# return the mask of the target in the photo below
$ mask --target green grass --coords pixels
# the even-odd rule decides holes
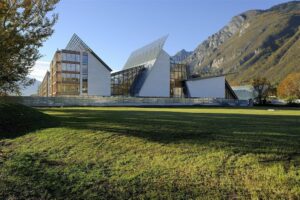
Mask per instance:
[[[56,118],[61,123],[55,127],[32,131],[14,138],[0,140],[0,199],[10,198],[15,199],[146,199],[158,198],[163,199],[235,199],[296,199],[300,197],[300,110],[276,110],[272,112],[262,108],[257,109],[209,108],[50,108],[38,109]]]
[[[54,117],[47,115],[29,107],[18,104],[4,103],[0,101],[0,138],[12,138],[38,129],[52,127],[58,125],[58,121]]]

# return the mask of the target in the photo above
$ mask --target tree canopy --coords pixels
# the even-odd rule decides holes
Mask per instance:
[[[259,103],[259,104],[263,104],[267,97],[269,93],[271,86],[270,82],[264,77],[258,77],[252,80],[252,85],[254,89],[254,90],[257,94],[257,99]]]
[[[295,99],[300,99],[300,72],[298,73],[292,73],[290,74],[284,79],[282,81],[279,85],[277,89],[277,93],[279,97],[286,99],[291,100],[291,101]]]
[[[1,0],[0,3],[0,95],[6,95],[10,93],[19,93],[20,86],[24,86],[32,84],[35,81],[26,77],[34,65],[36,60],[40,58],[41,56],[38,50],[46,39],[54,33],[53,27],[58,18],[58,15],[52,12],[59,0]]]

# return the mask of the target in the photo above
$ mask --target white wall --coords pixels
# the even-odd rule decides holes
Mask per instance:
[[[218,98],[225,98],[225,76],[220,76],[222,77],[216,77],[204,79],[194,80],[186,81],[189,92],[191,97],[199,97]]]
[[[149,70],[147,77],[139,93],[139,96],[144,97],[170,97],[170,57],[166,52],[162,50],[160,54],[156,60],[154,64]]]
[[[88,53],[88,95],[106,96],[110,96],[111,94],[111,82],[110,84],[111,78],[110,71],[95,57],[90,53]]]

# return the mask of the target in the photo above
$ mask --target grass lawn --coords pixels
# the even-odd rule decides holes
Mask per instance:
[[[0,141],[0,199],[127,199],[131,198],[138,199],[196,199],[300,199],[300,110],[285,109],[269,111],[265,108],[252,109],[220,108],[41,108],[40,111],[50,115],[52,121],[47,128],[44,122],[42,127],[30,129],[15,130],[3,132]],[[39,120],[32,120],[31,124],[40,124]],[[1,113],[0,115],[10,115],[10,112]]]

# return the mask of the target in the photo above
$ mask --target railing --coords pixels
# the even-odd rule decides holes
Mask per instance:
[[[1,97],[0,100],[14,103],[18,103],[34,107],[49,107],[72,106],[195,106],[199,105],[210,106],[249,106],[248,100],[214,99],[216,98],[156,98],[126,97],[121,96],[119,97],[111,97],[89,96],[80,96],[76,97],[72,96],[56,97],[25,97],[12,96],[8,97]]]

